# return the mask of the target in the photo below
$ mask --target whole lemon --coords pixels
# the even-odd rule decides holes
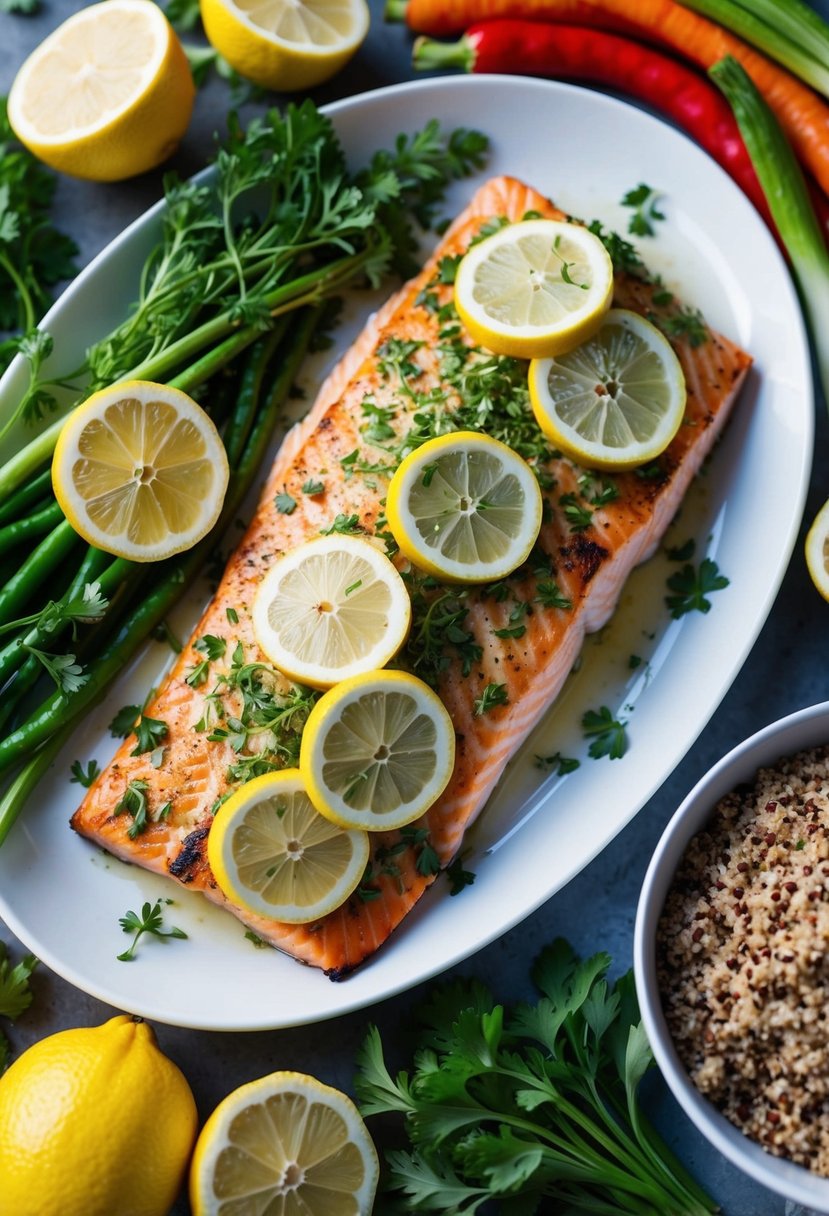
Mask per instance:
[[[197,1112],[190,1087],[180,1070],[158,1048],[154,1033],[146,1023],[121,1014],[100,1026],[62,1031],[40,1041],[23,1053],[0,1080],[0,1216],[167,1216],[182,1183],[197,1131]]]

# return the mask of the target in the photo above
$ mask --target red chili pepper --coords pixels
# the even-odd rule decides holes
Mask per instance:
[[[424,69],[458,67],[477,73],[509,73],[588,81],[619,90],[652,107],[675,122],[698,143],[732,176],[774,230],[768,206],[728,103],[708,80],[662,53],[617,35],[580,27],[521,20],[502,19],[473,24],[457,43],[448,44],[421,37],[414,44],[414,66]]]

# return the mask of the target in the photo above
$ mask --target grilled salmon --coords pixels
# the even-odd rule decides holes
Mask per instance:
[[[752,359],[728,340],[706,329],[674,342],[688,384],[686,421],[650,476],[628,473],[604,479],[597,494],[595,478],[550,450],[531,450],[548,505],[532,560],[497,587],[439,588],[408,570],[415,605],[414,626],[403,661],[432,680],[451,714],[457,735],[456,767],[445,793],[414,828],[372,836],[372,861],[362,886],[341,908],[312,925],[286,925],[254,916],[227,901],[212,877],[206,854],[206,839],[224,796],[248,775],[291,761],[283,729],[299,738],[303,699],[265,661],[254,640],[249,609],[259,580],[275,557],[342,519],[370,534],[384,533],[382,510],[392,443],[437,412],[449,427],[463,405],[464,384],[484,385],[473,404],[485,428],[492,405],[485,388],[486,374],[509,376],[509,365],[471,347],[451,314],[451,264],[487,224],[519,219],[529,212],[564,219],[548,200],[516,180],[500,176],[484,185],[453,224],[422,271],[387,302],[327,379],[306,418],[285,438],[250,526],[229,561],[218,590],[175,665],[144,713],[166,724],[162,755],[137,752],[135,735],[127,738],[71,819],[75,830],[121,858],[183,883],[227,908],[265,941],[338,979],[376,952],[457,852],[465,830],[481,810],[507,762],[558,694],[588,632],[599,629],[611,615],[629,571],[653,552],[694,476],[719,435]],[[675,307],[665,291],[637,274],[616,273],[614,303],[653,316]],[[508,424],[507,442],[532,445],[541,439],[524,396],[509,416],[492,417],[495,431]],[[143,782],[145,812],[140,825],[125,810],[124,794],[134,782]],[[500,701],[484,714],[475,709],[487,685],[501,686]],[[260,728],[245,732],[233,727],[248,706]],[[289,494],[296,507],[280,512],[275,497]]]

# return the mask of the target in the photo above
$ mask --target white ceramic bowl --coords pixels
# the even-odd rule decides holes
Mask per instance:
[[[637,911],[634,945],[634,974],[643,1021],[657,1063],[673,1095],[698,1129],[728,1160],[764,1186],[818,1213],[829,1213],[829,1179],[820,1178],[803,1167],[770,1154],[734,1126],[695,1088],[678,1056],[664,1017],[656,977],[655,942],[658,922],[673,875],[691,838],[701,829],[719,800],[742,782],[751,781],[759,767],[777,763],[778,759],[829,741],[829,702],[823,702],[774,722],[734,748],[701,779],[673,816],[656,848],[644,881]]]

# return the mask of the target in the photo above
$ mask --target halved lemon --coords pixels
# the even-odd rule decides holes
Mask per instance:
[[[536,419],[543,432],[561,451],[582,465],[608,470],[623,470],[654,460],[671,442],[683,419],[686,400],[685,378],[679,361],[666,337],[648,321],[629,310],[611,309],[593,337],[575,350],[555,358],[533,360],[529,373],[530,396]]]
[[[253,624],[257,643],[272,662],[292,680],[318,688],[328,688],[338,681],[385,665],[397,652],[407,636],[411,617],[411,602],[402,578],[385,554],[368,539],[346,535],[333,535],[312,539],[278,558],[256,591],[253,607]]]
[[[348,1096],[303,1073],[280,1071],[239,1087],[221,1102],[208,1119],[198,1139],[190,1169],[190,1202],[195,1216],[262,1216],[266,1213],[283,1216],[370,1216],[379,1174],[377,1153],[362,1118]]]
[[[510,224],[471,247],[460,263],[455,278],[454,299],[461,321],[477,343],[496,353],[523,358],[552,356],[571,349],[593,333],[611,302],[613,283],[612,262],[601,240],[581,225],[553,220],[537,219]]]
[[[218,809],[208,837],[208,858],[215,880],[228,899],[261,916],[288,923],[307,923],[330,913],[346,901],[358,885],[369,859],[368,835],[360,831],[344,831],[319,814],[307,794],[299,769],[287,769],[254,778],[239,789]]]
[[[542,514],[542,499],[537,480],[529,465],[508,446],[483,433],[459,431],[427,441],[405,458],[393,476],[388,489],[386,511],[390,529],[401,551],[413,564],[440,578],[458,582],[484,582],[505,577],[528,557],[538,535]]]
[[[20,68],[8,96],[8,118],[18,138],[33,154],[57,170],[97,181],[121,180],[159,165],[172,154],[188,126],[196,93],[187,59],[177,36],[158,5],[148,0],[106,0],[77,11],[42,42]]]
[[[364,0],[200,0],[201,17],[208,39],[215,48],[241,75],[265,88],[282,91],[306,90],[328,79],[344,66],[364,40],[369,29],[369,10]]]
[[[227,454],[213,422],[201,407],[186,394],[168,386],[142,381],[127,381],[97,392],[69,415],[58,437],[52,465],[53,488],[59,504],[74,530],[95,547],[136,562],[157,561],[192,547],[215,525],[221,511],[229,477]]]
[[[360,676],[336,685],[318,701],[311,712],[301,737],[300,768],[308,794],[320,813],[343,828],[372,831],[398,828],[420,817],[443,792],[453,771],[455,754],[455,736],[451,718],[437,695],[424,682],[405,672],[383,670]]]
[[[829,499],[819,511],[808,532],[805,544],[805,553],[808,570],[815,586],[824,599],[829,600]]]

